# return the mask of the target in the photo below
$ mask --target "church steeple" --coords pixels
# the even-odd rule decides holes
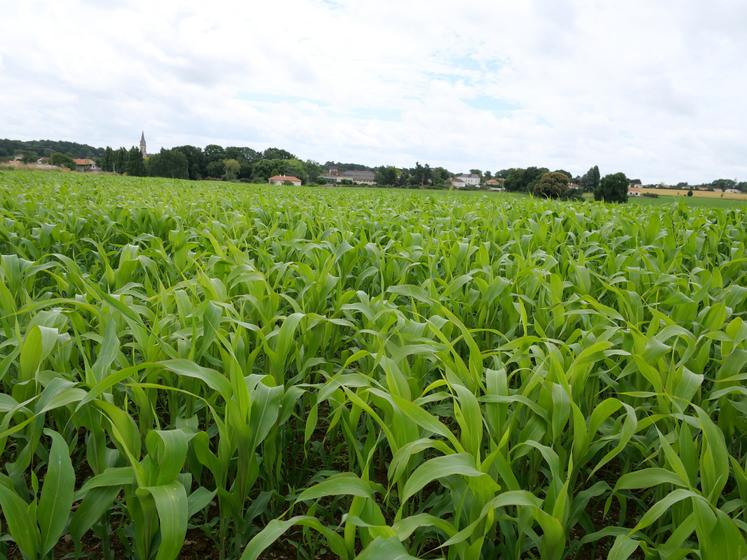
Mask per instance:
[[[139,147],[140,145],[140,151],[143,157],[146,157],[147,153],[146,146],[146,142],[144,137],[144,133],[145,132],[141,131],[141,137]]]

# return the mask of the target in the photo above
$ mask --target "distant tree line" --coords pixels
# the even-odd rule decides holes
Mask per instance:
[[[594,165],[584,175],[575,177],[569,172],[562,169],[551,171],[547,168],[541,167],[515,168],[507,169],[496,172],[495,176],[504,179],[505,189],[510,192],[527,192],[539,197],[562,199],[581,199],[583,192],[593,193],[595,199],[610,202],[626,202],[630,183],[624,173],[615,173],[602,178],[598,166]]]
[[[307,184],[325,183],[324,175],[331,168],[336,168],[339,172],[372,170],[377,185],[404,188],[448,188],[453,174],[448,169],[418,162],[412,167],[379,166],[371,167],[362,164],[327,161],[323,165],[311,160],[303,160],[286,150],[274,147],[259,151],[249,147],[227,147],[211,144],[203,148],[187,145],[162,150],[144,159],[137,147],[114,149],[110,147],[100,148],[73,142],[46,140],[27,141],[0,139],[0,160],[20,156],[25,163],[33,163],[41,157],[48,157],[51,164],[75,169],[74,158],[86,158],[95,160],[98,166],[105,171],[136,176],[152,176],[194,180],[205,179],[251,182],[265,182],[273,175],[294,175]],[[602,177],[596,164],[581,176],[575,176],[563,169],[551,171],[544,167],[510,168],[493,172],[471,169],[470,173],[479,176],[482,184],[491,179],[500,179],[507,191],[528,193],[547,198],[579,198],[583,192],[592,193],[597,200],[625,202],[629,185],[641,185],[640,179],[629,179],[620,173]],[[747,193],[747,181],[740,182],[729,179],[718,179],[708,183],[692,185],[682,181],[674,187],[681,189],[736,189]]]
[[[100,168],[105,171],[119,173],[124,173],[135,176],[145,176],[147,173],[144,159],[139,149],[133,146],[130,149],[122,148],[115,150],[109,147],[105,148],[103,157],[99,158],[97,162]]]
[[[322,172],[322,167],[318,163],[308,160],[304,162],[288,151],[277,148],[269,148],[261,152],[248,147],[227,147],[211,144],[203,148],[187,145],[164,149],[143,159],[138,148],[112,150],[107,147],[101,163],[102,170],[133,175],[143,175],[181,179],[209,179],[254,182],[266,182],[272,175],[293,175],[305,182],[315,182]]]
[[[104,149],[74,142],[47,140],[38,140],[26,141],[6,139],[0,139],[0,159],[7,159],[19,155],[23,156],[24,161],[29,162],[33,162],[42,157],[50,157],[55,153],[59,153],[74,157],[95,159],[104,155]]]
[[[415,167],[411,168],[397,168],[393,166],[382,166],[374,168],[374,173],[375,181],[378,185],[405,188],[447,188],[450,180],[453,175],[446,169],[442,167],[431,168],[428,164],[422,165],[417,161]]]

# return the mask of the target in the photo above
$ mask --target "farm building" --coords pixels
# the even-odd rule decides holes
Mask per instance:
[[[501,192],[505,190],[504,185],[505,181],[502,179],[490,179],[485,182],[485,185],[489,190]]]
[[[504,185],[504,179],[490,179],[485,182],[485,186],[492,187],[499,187]]]
[[[73,159],[73,163],[75,164],[75,170],[78,171],[85,172],[90,171],[94,171],[98,170],[98,169],[94,160],[85,158],[81,159]]]
[[[375,184],[375,176],[373,172],[369,170],[357,170],[340,172],[337,168],[329,168],[328,172],[320,177],[328,182],[341,183],[350,181],[349,182],[354,184],[373,185]]]
[[[301,179],[294,176],[277,175],[269,178],[268,183],[276,185],[291,184],[299,187],[302,183]]]
[[[627,193],[629,197],[640,197],[641,195],[641,191],[640,187],[636,186],[629,186],[628,191],[628,193]]]

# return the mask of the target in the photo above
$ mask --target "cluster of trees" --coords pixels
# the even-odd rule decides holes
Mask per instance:
[[[605,176],[600,180],[599,185],[594,192],[595,200],[602,200],[608,202],[627,202],[628,194],[629,181],[624,173],[619,172]]]
[[[581,198],[581,192],[592,192],[595,199],[611,202],[626,202],[628,189],[630,182],[624,173],[616,173],[608,175],[602,179],[598,166],[594,165],[584,175],[575,177],[567,171],[562,169],[553,171],[543,167],[514,168],[497,172],[495,177],[501,177],[505,179],[504,185],[507,191],[531,193],[535,196],[564,199],[571,198]]]
[[[143,156],[138,148],[132,146],[129,150],[125,148],[120,148],[114,151],[111,147],[106,147],[103,157],[99,158],[98,164],[101,169],[105,171],[119,173],[126,173],[133,176],[146,176],[147,172]]]
[[[397,168],[393,166],[381,166],[374,169],[375,179],[376,183],[380,185],[405,188],[409,187],[430,188],[443,188],[447,187],[452,174],[446,169],[442,167],[431,168],[428,164],[422,165],[417,161],[415,167],[411,168]]]
[[[314,182],[322,172],[322,168],[318,163],[311,161],[302,161],[290,152],[277,148],[269,148],[261,152],[248,147],[224,147],[212,144],[202,148],[189,145],[180,146],[169,149],[161,149],[159,153],[150,156],[145,160],[144,175],[186,179],[217,179],[233,181],[238,180],[250,182],[266,182],[268,178],[274,175],[293,175],[305,182]]]
[[[527,168],[513,168],[508,170],[500,171],[499,175],[505,175],[505,180],[504,185],[506,190],[510,192],[525,192],[529,193],[534,191],[542,176],[549,172],[549,169],[542,167],[529,167]]]

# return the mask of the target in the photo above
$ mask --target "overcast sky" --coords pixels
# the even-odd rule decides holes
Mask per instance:
[[[747,3],[743,0],[534,0],[423,0],[274,0],[270,1],[116,0],[0,1],[0,137],[65,139],[100,146],[135,145],[143,128],[150,151],[181,144],[247,145],[257,149],[280,146],[308,159],[413,166],[416,160],[456,171],[538,165],[581,173],[597,163],[603,174],[620,171],[648,182],[704,181],[719,177],[747,179]]]

